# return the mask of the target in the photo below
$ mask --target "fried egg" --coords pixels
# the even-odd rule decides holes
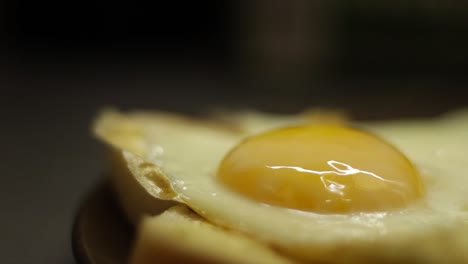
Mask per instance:
[[[464,111],[434,119],[348,124],[311,123],[305,116],[275,116],[258,113],[244,113],[233,118],[232,126],[219,126],[159,112],[135,112],[124,114],[107,110],[98,118],[95,128],[97,135],[115,148],[125,162],[132,176],[151,197],[184,204],[212,223],[244,233],[277,249],[283,254],[301,262],[349,263],[367,261],[380,261],[467,262],[468,258],[464,251],[468,241],[468,174],[464,168],[467,160],[464,152],[468,149],[468,112]]]

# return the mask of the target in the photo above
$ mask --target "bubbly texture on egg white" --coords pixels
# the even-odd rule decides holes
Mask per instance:
[[[464,249],[468,242],[468,174],[464,168],[467,161],[464,154],[468,148],[468,112],[462,111],[432,119],[352,124],[364,130],[372,132],[389,144],[395,146],[414,166],[425,192],[404,206],[390,207],[386,209],[345,212],[302,210],[292,209],[287,206],[272,205],[252,198],[234,190],[220,180],[217,174],[220,164],[229,152],[250,136],[286,125],[300,126],[312,122],[303,116],[276,116],[253,112],[236,116],[231,126],[220,125],[157,112],[133,112],[124,114],[114,111],[105,111],[96,121],[95,132],[103,140],[112,146],[126,165],[129,172],[126,177],[131,177],[153,198],[183,203],[214,224],[243,232],[249,236],[273,246],[291,258],[302,261],[323,261],[335,263],[370,261],[418,261],[428,263],[453,262],[462,263],[468,261]],[[374,160],[384,166],[395,166],[394,158],[385,159],[385,155]],[[257,184],[268,182],[267,174]],[[373,157],[371,152],[366,158]],[[316,153],[321,151],[319,146]]]

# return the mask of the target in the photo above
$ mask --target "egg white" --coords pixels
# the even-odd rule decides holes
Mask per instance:
[[[384,255],[383,251],[423,244],[437,239],[443,234],[451,234],[458,241],[457,233],[467,235],[468,215],[468,174],[464,168],[467,161],[463,153],[468,147],[468,111],[438,119],[355,124],[377,134],[400,148],[417,166],[422,173],[426,190],[425,198],[411,207],[396,211],[372,213],[340,214],[319,214],[266,205],[244,197],[227,189],[217,181],[215,173],[220,162],[226,153],[247,135],[287,124],[301,122],[300,118],[274,118],[257,113],[245,123],[237,123],[243,130],[236,132],[181,119],[168,118],[163,114],[149,114],[140,112],[126,115],[111,113],[118,116],[120,121],[110,126],[114,128],[112,135],[104,133],[103,137],[122,150],[131,171],[149,193],[158,198],[169,199],[185,204],[213,223],[240,231],[273,245],[282,251],[304,261],[317,260],[344,262],[354,257],[359,260],[361,254],[369,254],[369,248],[375,247],[374,251]],[[131,144],[115,135],[121,135],[117,126],[124,121],[139,132],[130,136],[134,139]],[[159,187],[162,178],[170,183],[170,189]],[[149,163],[153,166],[142,166]]]

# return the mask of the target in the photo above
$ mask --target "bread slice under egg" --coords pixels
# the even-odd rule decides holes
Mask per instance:
[[[153,217],[145,217],[140,225],[135,245],[133,249],[130,261],[131,264],[179,263],[206,264],[235,264],[239,263],[252,264],[290,264],[295,262],[280,255],[264,244],[258,242],[231,230],[227,230],[211,224],[192,211],[186,205],[179,205],[170,208],[160,215]]]

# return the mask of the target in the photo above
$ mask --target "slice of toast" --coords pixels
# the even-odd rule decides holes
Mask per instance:
[[[227,263],[260,264],[278,264],[295,263],[290,260],[280,255],[271,248],[242,234],[213,225],[203,219],[184,205],[177,205],[157,216],[144,218],[139,228],[136,243],[133,250],[130,262],[131,264],[182,263],[190,263],[194,264],[201,263],[206,264]]]

